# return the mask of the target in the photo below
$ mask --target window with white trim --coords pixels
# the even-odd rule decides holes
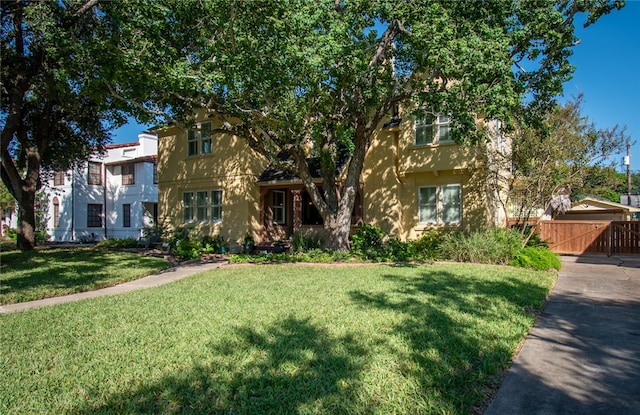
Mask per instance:
[[[183,223],[188,223],[193,222],[194,218],[194,192],[183,192],[183,202],[182,200],[183,208]]]
[[[129,163],[121,165],[121,179],[122,185],[131,185],[135,184],[135,165],[132,163]]]
[[[60,215],[60,203],[58,198],[54,196],[53,201],[53,225],[55,228],[59,227]]]
[[[211,222],[220,222],[222,219],[222,190],[219,189],[211,191]]]
[[[209,199],[209,191],[197,191],[196,194],[196,220],[199,222],[204,222],[208,221]]]
[[[131,204],[123,204],[123,227],[131,227]]]
[[[97,228],[102,227],[103,209],[103,204],[87,204],[87,227],[93,227]]]
[[[102,185],[102,167],[101,163],[89,162],[88,165],[88,185]]]
[[[461,222],[462,210],[461,184],[450,184],[448,185],[419,187],[418,196],[418,211],[419,223],[432,224],[457,224]]]
[[[212,150],[212,138],[211,131],[212,127],[211,122],[200,123],[197,129],[187,131],[187,156],[194,156],[211,154]]]
[[[64,171],[56,171],[54,175],[54,186],[60,186],[64,185],[65,173]]]
[[[285,195],[285,191],[277,190],[272,191],[273,202],[272,206],[273,216],[273,222],[277,224],[286,224],[286,207],[285,202],[286,200]]]
[[[222,190],[218,189],[210,191],[206,190],[200,191],[183,192],[183,223],[190,223],[196,221],[201,223],[206,222],[220,222],[222,219]]]
[[[428,111],[424,111],[414,115],[414,141],[415,145],[425,145],[449,143],[453,142],[451,135],[451,119],[449,116],[442,113],[433,113]]]

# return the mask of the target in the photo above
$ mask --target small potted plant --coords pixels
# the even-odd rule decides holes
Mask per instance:
[[[247,233],[244,238],[243,243],[243,249],[244,253],[252,253],[255,246],[255,242],[252,235],[249,233]]]

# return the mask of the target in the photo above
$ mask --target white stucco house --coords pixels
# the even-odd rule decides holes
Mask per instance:
[[[153,227],[157,222],[158,191],[157,182],[157,135],[145,132],[138,135],[138,142],[109,145],[105,147],[104,154],[94,156],[82,167],[64,172],[57,172],[48,183],[48,212],[47,231],[51,241],[92,241],[110,238],[139,238],[144,228]]]

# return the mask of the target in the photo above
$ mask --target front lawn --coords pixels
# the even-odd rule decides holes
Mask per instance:
[[[0,252],[0,305],[29,301],[98,289],[137,279],[160,271],[169,267],[170,263],[160,258],[146,257],[134,253],[116,252],[92,248],[60,248],[58,249],[41,249],[24,252],[16,250]]]
[[[495,266],[442,264],[417,266],[335,266],[278,265],[225,267],[152,289],[0,316],[0,413],[63,413],[86,414],[129,413],[222,413],[245,414],[272,413],[328,413],[353,414],[374,413],[467,414],[482,403],[485,393],[497,384],[519,343],[534,321],[533,312],[541,306],[556,274]]]

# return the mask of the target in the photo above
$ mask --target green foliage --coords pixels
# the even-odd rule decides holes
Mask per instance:
[[[417,240],[411,243],[416,257],[423,260],[429,260],[438,259],[440,256],[440,247],[446,231],[429,230],[425,233]]]
[[[525,247],[514,258],[509,261],[509,265],[525,268],[530,268],[543,271],[554,269],[559,271],[561,267],[561,262],[559,256],[547,248],[543,247]]]
[[[174,252],[175,257],[181,260],[188,260],[197,258],[201,256],[202,250],[202,245],[197,241],[192,241],[188,239],[183,239],[177,243]]]
[[[541,125],[520,128],[513,136],[513,149],[509,167],[513,173],[506,185],[513,189],[512,193],[516,196],[511,202],[517,209],[511,216],[526,221],[538,209],[546,210],[555,195],[568,193],[575,200],[591,194],[615,198],[610,189],[616,189],[620,177],[613,169],[606,165],[611,157],[623,150],[627,137],[624,129],[617,126],[610,129],[599,129],[586,117],[582,115],[583,96],[579,95],[576,99],[551,109],[545,115],[544,121]]]
[[[207,254],[216,253],[227,253],[229,246],[221,235],[210,236],[208,235],[201,238],[199,242],[201,249],[201,253]]]
[[[108,249],[116,249],[137,248],[137,240],[134,238],[113,238],[111,239],[106,239],[99,241],[96,245],[96,247]]]
[[[298,231],[293,235],[291,243],[291,248],[294,253],[300,253],[318,249],[322,249],[324,245],[322,237],[316,232],[310,231]]]
[[[16,240],[17,236],[17,232],[15,228],[8,228],[7,231],[7,235],[10,239],[15,240]]]
[[[459,232],[446,235],[440,246],[440,250],[443,258],[458,262],[466,262],[492,264],[508,264],[511,259],[517,256],[522,248],[524,239],[519,232],[501,228],[487,228],[485,229],[467,234]]]
[[[404,112],[418,106],[452,114],[451,135],[459,142],[475,143],[484,139],[484,130],[477,128],[476,114],[505,121],[504,126],[539,124],[573,70],[568,60],[575,42],[573,19],[576,13],[586,13],[589,23],[621,5],[597,0],[570,0],[559,5],[554,2],[508,1],[497,4],[475,1],[420,2],[410,3],[391,0],[344,2],[325,0],[315,2],[249,1],[167,1],[165,8],[153,1],[100,3],[112,26],[107,29],[114,40],[107,57],[131,71],[112,71],[110,80],[122,97],[155,114],[164,111],[158,120],[175,119],[189,124],[196,109],[205,108],[230,120],[222,128],[247,139],[251,147],[273,162],[284,153],[291,155],[289,168],[300,177],[309,177],[314,163],[319,164],[324,185],[321,191],[312,180],[305,180],[307,190],[324,217],[343,221],[340,236],[329,241],[333,249],[345,249],[354,196],[367,148],[379,125],[390,116],[392,108],[399,104]],[[338,166],[350,165],[338,195]],[[376,247],[370,247],[369,256],[377,256]],[[527,66],[527,70],[514,70],[514,65]],[[304,157],[312,147],[311,159]]]
[[[48,233],[44,230],[38,229],[40,230],[36,230],[35,235],[35,239],[36,243],[41,244],[42,244],[48,241],[50,237]]]
[[[378,227],[368,224],[359,224],[351,236],[351,249],[353,253],[367,260],[380,261],[384,261],[390,258],[390,248],[387,243],[388,239],[388,235]]]

